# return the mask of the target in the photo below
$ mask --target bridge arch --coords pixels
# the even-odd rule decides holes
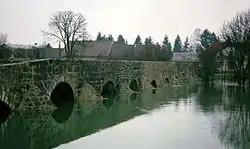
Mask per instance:
[[[103,98],[114,98],[116,96],[117,92],[115,86],[115,84],[111,81],[110,80],[106,82],[102,88],[101,95]]]
[[[9,101],[8,97],[9,96],[5,94],[7,94],[4,87],[2,85],[2,88],[0,88],[1,91],[0,94],[1,92],[0,97],[0,125],[5,123],[11,115],[12,110],[14,109],[14,105]]]
[[[50,99],[52,102],[56,107],[60,107],[68,104],[73,104],[75,99],[74,97],[74,93],[72,88],[69,83],[65,82],[59,82],[55,87],[52,92],[50,96]]]
[[[165,85],[166,84],[170,83],[170,81],[168,77],[166,77],[164,81],[165,81]]]
[[[155,80],[152,80],[151,83],[150,83],[153,88],[157,88],[157,84]]]
[[[11,113],[11,109],[9,105],[5,102],[1,100],[0,101],[0,111],[1,109],[0,116],[0,126],[2,124],[7,120]]]
[[[130,82],[129,87],[130,89],[136,92],[138,92],[140,89],[138,82],[136,79],[132,79]]]

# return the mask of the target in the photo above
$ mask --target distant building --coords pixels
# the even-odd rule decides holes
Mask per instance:
[[[8,44],[8,46],[14,49],[32,49],[33,47],[33,45],[29,45],[15,44]]]
[[[125,43],[116,43],[112,40],[103,40],[95,41],[89,40],[91,41],[76,41],[74,46],[74,50],[76,57],[96,59],[96,58],[109,59],[116,59],[137,60],[141,60],[145,59],[145,53],[146,49],[145,45],[141,44],[129,45]],[[8,56],[11,57],[11,53],[15,59],[26,59],[49,58],[64,58],[66,55],[64,48],[60,48],[60,43],[58,48],[52,48],[49,44],[41,46],[21,45],[14,44],[16,45],[8,45],[10,53],[6,52],[3,55],[2,53],[0,58],[4,56],[5,60]],[[174,52],[172,59],[174,61],[197,61],[197,54],[193,52]],[[4,50],[7,51],[7,49]],[[3,49],[2,52],[3,53]]]
[[[74,46],[74,50],[76,53],[76,57],[81,58],[87,58],[94,59],[98,58],[105,59],[125,59],[129,60],[136,59],[142,55],[142,53],[145,49],[145,45],[139,44],[133,45],[129,45],[125,43],[117,43],[112,40],[109,40],[105,39],[107,40],[91,41],[93,40],[85,41],[76,41],[75,45]]]
[[[37,49],[39,53],[39,58],[61,58],[65,56],[65,54],[64,49],[56,48],[39,48]]]
[[[98,41],[77,41],[74,46],[75,50],[76,52],[77,50],[77,56],[80,57],[99,58],[97,57],[108,58],[110,56],[111,50],[114,43],[114,41],[110,40],[102,40]]]
[[[112,48],[111,51],[111,55],[110,53],[109,59],[119,59],[134,60],[138,60],[141,56],[143,51],[145,51],[145,45],[140,44],[130,45],[129,45],[125,43],[115,43]]]
[[[198,56],[196,52],[173,52],[172,62],[173,61],[190,61],[194,62],[198,61]]]
[[[0,46],[0,60],[9,60],[12,56],[12,48],[5,44],[1,45]]]
[[[123,43],[114,43],[111,49],[111,52],[109,56],[109,59],[129,59],[133,57],[133,48],[135,48],[131,45],[130,45]]]
[[[14,60],[21,59],[26,59],[31,58],[33,57],[33,53],[32,46],[28,45],[24,45],[12,44],[5,44],[7,45],[2,45],[1,48],[2,53],[4,49],[12,53],[10,53],[6,55],[6,52],[4,58],[2,55],[0,59],[16,59]]]
[[[4,45],[0,46],[0,59],[4,59],[6,60],[10,59],[19,60],[31,59],[44,58],[60,58],[65,56],[65,54],[64,49],[58,48],[53,48],[48,44],[44,46],[38,46],[40,47],[29,45],[11,44],[7,44],[9,45]]]
[[[135,44],[134,46],[133,53],[134,58],[135,57],[139,57],[141,54],[146,48],[146,46],[141,44]]]
[[[47,44],[46,45],[46,46],[35,47],[34,51],[35,49],[38,53],[39,54],[39,58],[61,58],[65,57],[66,53],[65,55],[65,52],[63,48],[62,49],[59,42],[59,47],[57,48],[53,48],[49,43]]]

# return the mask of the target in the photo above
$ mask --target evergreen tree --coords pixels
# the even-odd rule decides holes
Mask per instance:
[[[213,32],[212,34],[208,29],[205,29],[202,33],[200,37],[201,44],[203,48],[209,48],[211,44],[217,40],[216,36]]]
[[[122,35],[119,35],[117,39],[117,43],[125,43],[125,40]]]
[[[153,42],[151,36],[149,36],[148,40],[149,38],[148,42],[149,44],[153,44]]]
[[[163,49],[167,51],[172,51],[172,46],[167,35],[165,35],[163,42]]]
[[[155,60],[159,60],[161,56],[161,49],[162,49],[161,45],[157,42],[154,46],[154,52],[155,50],[154,57],[155,55]]]
[[[153,44],[153,42],[151,37],[147,37],[146,36],[145,41],[144,43],[146,47],[154,45]]]
[[[147,45],[148,41],[148,37],[146,37],[144,43],[144,45]]]
[[[210,45],[216,41],[217,41],[217,38],[215,34],[210,32],[208,29],[206,29],[201,33],[200,38],[200,45],[197,49],[198,57],[199,57],[199,61],[202,67],[200,69],[200,73],[202,80],[206,82],[207,84],[210,80],[210,75],[211,77],[216,70],[216,66],[215,61],[213,55],[210,54],[207,50],[210,46]]]
[[[46,46],[46,48],[52,48],[52,46],[48,43]]]
[[[187,52],[190,44],[188,38],[187,36],[183,46],[183,51],[186,52]]]
[[[176,52],[181,52],[182,47],[182,43],[179,35],[177,35],[176,39],[175,39],[173,51]]]
[[[103,35],[101,39],[102,40],[107,40],[107,39],[106,35]]]
[[[114,39],[110,33],[108,36],[108,40],[112,40],[113,42]]]
[[[145,38],[145,45],[146,49],[145,52],[146,52],[145,56],[145,60],[152,60],[154,57],[154,52],[153,54],[154,47],[153,42],[151,37],[147,37],[149,38]]]
[[[102,36],[101,32],[98,32],[98,34],[96,40],[97,41],[98,41],[102,40]]]
[[[140,37],[139,34],[136,38],[135,42],[133,43],[136,44],[142,44],[142,42]]]
[[[207,29],[206,29],[201,33],[200,38],[200,45],[198,49],[197,50],[197,51],[200,55],[204,50],[209,48],[211,44],[215,42],[216,40],[217,42],[217,38],[215,34],[216,33],[212,33]]]
[[[157,42],[156,43],[154,46],[156,49],[160,50],[161,49],[161,45]]]

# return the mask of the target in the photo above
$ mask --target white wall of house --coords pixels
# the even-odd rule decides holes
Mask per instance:
[[[198,57],[197,53],[193,52],[174,52],[173,54],[172,61],[198,61]]]

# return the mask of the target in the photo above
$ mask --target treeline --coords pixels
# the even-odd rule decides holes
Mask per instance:
[[[200,62],[200,75],[204,82],[211,82],[211,79],[218,68],[218,64],[221,64],[221,62],[226,61],[233,75],[233,80],[238,82],[239,85],[245,85],[248,80],[250,87],[250,27],[250,10],[245,10],[247,11],[237,13],[235,17],[230,20],[225,22],[222,26],[221,31],[219,37],[209,31],[205,29],[202,33],[197,33],[198,36],[197,41],[197,50],[199,54]]]
[[[75,54],[77,49],[75,47],[74,49],[75,45],[78,41],[86,40],[88,35],[86,25],[86,20],[83,14],[79,13],[76,13],[72,11],[58,11],[58,12],[52,15],[48,23],[49,31],[44,31],[43,29],[42,33],[46,36],[54,38],[63,43],[63,45],[66,55],[67,58],[72,58],[76,56]],[[158,43],[153,43],[151,37],[147,37],[143,43],[141,37],[138,35],[134,43],[135,44],[141,44],[145,46],[146,47],[144,53],[143,59],[156,59],[155,57],[159,57],[157,56],[150,56],[155,58],[148,58],[151,53],[161,53],[159,56],[160,57],[162,53],[183,52],[188,51],[189,41],[187,37],[183,45],[179,35],[177,35],[173,45],[171,45],[167,35],[165,36],[162,44]],[[114,38],[110,35],[103,35],[99,32],[96,38],[97,41],[104,40],[113,40],[114,42]],[[120,34],[115,42],[118,43],[124,43],[126,44],[127,42],[123,36],[121,35]],[[162,58],[157,58],[157,59],[161,59]]]
[[[196,41],[194,45],[194,48],[197,53],[197,55],[199,59],[199,66],[197,71],[199,72],[199,77],[205,82],[209,82],[211,77],[215,72],[217,68],[221,67],[224,61],[223,56],[220,54],[224,54],[222,52],[222,50],[219,55],[221,57],[213,56],[215,57],[210,56],[207,52],[213,43],[219,41],[219,37],[215,35],[215,33],[208,30],[209,29],[205,29],[202,31],[201,29],[197,29],[194,31],[195,37],[196,35],[195,39]],[[222,63],[216,63],[216,58],[222,61],[220,62]]]
[[[163,40],[162,44],[161,44],[158,42],[154,43],[151,36],[145,38],[145,39],[143,42],[139,34],[137,36],[133,44],[134,45],[136,45],[143,49],[137,54],[139,55],[133,55],[126,53],[125,52],[126,59],[139,60],[158,60],[162,61],[171,60],[172,56],[173,56],[173,52],[186,52],[189,50],[190,44],[188,38],[187,36],[183,45],[179,34],[178,36],[177,34],[173,47],[170,41],[168,36],[166,34]],[[113,37],[111,34],[107,35],[108,36],[104,35],[101,34],[103,33],[99,32],[96,38],[96,41],[106,40],[110,40],[114,41],[119,44],[128,44],[127,40],[121,35],[118,35],[116,42]]]
[[[150,36],[145,38],[144,43],[142,40],[140,36],[141,35],[137,35],[137,36],[134,42],[134,46],[136,44],[147,45],[151,45],[160,46],[162,50],[164,50],[176,52],[185,52],[189,50],[189,45],[190,45],[188,37],[186,37],[185,41],[182,45],[182,41],[179,35],[179,33],[176,37],[173,47],[170,41],[169,42],[169,38],[166,34],[164,37],[162,44],[159,44],[159,42],[153,43],[152,37]],[[107,35],[102,35],[101,31],[100,33],[99,31],[98,34],[96,38],[96,41],[105,40],[112,40],[114,41],[117,43],[124,44],[128,44],[127,40],[122,36],[124,35],[118,35],[116,42],[114,39],[112,35],[110,34],[106,36]]]

